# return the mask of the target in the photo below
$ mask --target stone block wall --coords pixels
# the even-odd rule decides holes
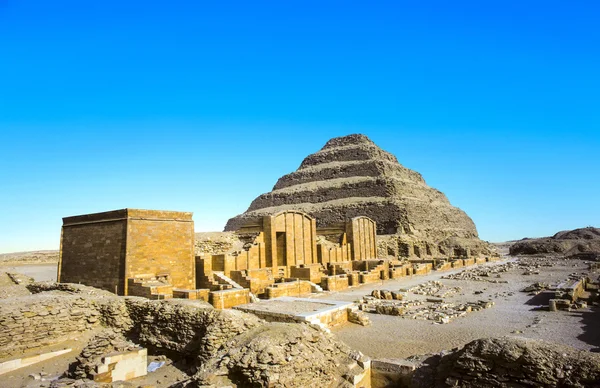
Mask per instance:
[[[348,276],[344,274],[345,275],[340,275],[323,277],[321,281],[321,286],[324,290],[331,291],[338,291],[346,289],[349,287],[349,281]]]
[[[313,264],[309,265],[293,266],[290,269],[290,278],[297,278],[303,280],[307,280],[317,284],[319,284],[323,275],[321,271],[321,264]]]
[[[358,279],[360,283],[370,283],[377,282],[381,280],[379,271],[373,271],[369,272],[360,272],[358,275],[359,279]]]
[[[377,258],[376,222],[367,217],[355,217],[349,223],[348,221],[347,232],[349,241],[352,247],[352,260],[368,260]]]
[[[413,274],[416,275],[425,275],[431,272],[432,268],[432,266],[429,262],[424,264],[415,264],[413,267]]]
[[[475,265],[475,259],[473,258],[469,258],[467,259],[463,259],[463,265],[466,266],[470,266]]]
[[[209,303],[214,307],[218,309],[229,309],[237,305],[250,303],[250,294],[248,289],[229,289],[231,290],[213,291],[209,293]]]
[[[265,291],[265,298],[270,299],[285,296],[295,297],[304,296],[308,295],[312,293],[312,287],[309,282],[303,281],[293,281],[291,282],[277,283],[270,287],[267,287]]]
[[[393,267],[389,269],[389,278],[392,279],[396,279],[407,276],[406,275],[406,269],[403,267]]]
[[[334,308],[322,313],[315,314],[311,316],[311,320],[317,318],[319,322],[327,327],[333,327],[340,324],[348,322],[348,316],[349,312],[347,307],[342,307],[340,308]]]
[[[122,210],[105,214],[105,220],[97,220],[91,217],[81,220],[75,217],[63,219],[63,224],[59,257],[58,274],[57,278],[59,282],[72,283],[80,283],[99,288],[120,294],[124,294],[125,280],[125,264],[124,260],[126,249],[127,232],[126,215]]]
[[[209,299],[209,294],[210,290],[208,289],[185,290],[181,289],[173,289],[173,298],[185,299],[196,300],[202,300],[208,303]]]
[[[100,313],[88,300],[76,296],[60,295],[48,295],[34,299],[28,298],[21,298],[0,300],[0,353],[4,356],[38,347],[54,344],[78,335],[82,332],[92,329],[100,324]]]
[[[114,211],[63,218],[63,222],[59,260],[58,281],[66,283],[80,283],[110,291],[122,295],[127,295],[127,279],[143,275],[168,275],[173,286],[181,288],[191,289],[195,288],[194,238],[194,228],[191,213],[130,209],[122,209]]]
[[[138,274],[168,274],[171,283],[174,287],[188,289],[195,289],[194,234],[194,226],[191,213],[128,209],[127,232],[126,267],[126,278],[134,277]]]
[[[347,274],[349,286],[357,286],[359,283],[359,273],[355,272],[353,272]]]
[[[329,247],[322,244],[317,244],[317,252],[318,262],[324,264],[350,261],[352,257],[352,249],[351,244],[347,244],[337,247]]]
[[[316,240],[316,220],[307,214],[301,212],[291,211],[284,211],[271,216],[265,216],[262,221],[263,225],[267,261],[265,266],[269,267],[284,266],[290,267],[296,265],[317,263]]]
[[[444,262],[440,262],[436,267],[436,271],[444,271],[449,270],[452,268],[452,264],[451,263],[447,261],[442,261]]]
[[[274,282],[273,274],[271,268],[267,268],[263,269],[256,269],[244,271],[232,271],[230,278],[243,287],[249,289],[254,295],[260,295],[264,293],[267,287],[271,286]]]
[[[331,263],[328,267],[329,276],[330,275],[335,275],[352,272],[353,270],[353,262],[349,261],[345,262]]]

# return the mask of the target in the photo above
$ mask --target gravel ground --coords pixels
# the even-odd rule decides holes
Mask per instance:
[[[439,279],[445,275],[462,271],[456,270],[409,278],[398,279],[364,285],[342,292],[322,294],[318,298],[333,300],[355,301],[377,289],[396,291],[432,280],[441,280],[446,287],[461,287],[462,291],[444,300],[451,302],[465,302],[491,299],[496,304],[488,309],[470,313],[447,324],[435,324],[430,321],[407,319],[388,315],[368,314],[373,324],[369,327],[347,324],[333,329],[334,334],[351,347],[357,349],[374,358],[405,358],[412,355],[434,353],[462,346],[473,339],[511,335],[557,342],[585,350],[597,350],[600,345],[600,335],[596,329],[600,323],[599,309],[594,307],[571,312],[553,312],[538,310],[539,306],[533,304],[532,296],[519,290],[535,282],[556,283],[574,272],[585,272],[587,268],[583,261],[560,261],[553,267],[541,267],[538,275],[523,275],[523,270],[517,268],[501,274],[501,278],[509,283],[493,283],[467,280],[453,280]],[[409,293],[406,299],[418,299],[423,298]],[[501,265],[505,261],[485,265]],[[475,295],[476,290],[484,293]]]

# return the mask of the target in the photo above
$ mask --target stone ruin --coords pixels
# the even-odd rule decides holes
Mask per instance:
[[[340,342],[316,325],[267,322],[251,314],[229,309],[219,310],[205,303],[175,299],[163,300],[151,300],[139,297],[119,297],[110,292],[75,284],[33,283],[27,286],[33,295],[0,300],[0,352],[4,358],[17,357],[22,354],[80,339],[86,344],[78,355],[73,354],[73,362],[61,376],[48,376],[52,387],[94,386],[135,377],[146,373],[146,355],[166,355],[173,360],[179,360],[183,378],[177,386],[235,387],[270,386],[275,382],[288,386],[300,387],[312,384],[317,386],[368,387],[370,380],[370,359]],[[22,363],[29,366],[30,358],[15,359],[8,364]],[[3,372],[4,363],[0,363],[0,380]],[[66,349],[62,353],[69,353],[72,349]]]
[[[460,287],[447,287],[439,281],[431,281],[406,289],[401,289],[397,291],[391,291],[383,289],[376,289],[369,295],[363,297],[359,302],[359,309],[364,312],[397,316],[401,318],[427,320],[439,324],[446,324],[457,318],[462,317],[472,312],[493,307],[494,302],[482,300],[472,302],[460,303],[452,303],[446,299],[462,291]],[[408,299],[408,294],[427,296],[420,299]]]
[[[79,283],[127,296],[138,296],[154,299],[180,298],[205,301],[217,308],[229,308],[263,299],[270,299],[285,296],[298,297],[321,291],[337,291],[361,284],[406,276],[423,275],[433,270],[438,271],[488,262],[483,258],[401,260],[378,257],[377,224],[368,217],[360,216],[325,227],[318,227],[318,220],[303,212],[291,210],[247,219],[231,237],[239,243],[216,244],[211,253],[195,254],[195,239],[192,214],[184,212],[130,209],[107,212],[63,218],[58,271],[58,281],[62,283]]]
[[[357,216],[366,216],[377,222],[377,234],[381,235],[379,257],[402,258],[437,258],[442,257],[465,258],[491,255],[490,246],[479,239],[475,225],[465,212],[452,206],[444,194],[428,186],[420,174],[399,164],[395,156],[381,149],[364,135],[356,134],[330,139],[321,150],[306,157],[297,170],[280,178],[270,192],[261,195],[252,202],[246,212],[230,219],[225,227],[226,232],[238,230],[250,219],[288,210],[300,210],[316,218],[318,227],[326,228]]]

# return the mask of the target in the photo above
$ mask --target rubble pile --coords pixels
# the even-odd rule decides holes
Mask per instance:
[[[492,307],[494,303],[490,301],[481,300],[477,302],[457,303],[446,303],[440,298],[427,298],[427,300],[396,300],[378,299],[371,296],[366,296],[360,301],[359,308],[364,312],[388,315],[398,316],[402,318],[413,319],[427,320],[442,324],[448,323],[456,318],[464,316],[468,313]]]
[[[137,348],[139,346],[128,340],[119,332],[109,329],[101,332],[92,338],[88,344],[77,357],[75,362],[70,365],[66,375],[71,378],[76,379],[89,379],[93,380],[97,372],[98,366],[102,365],[101,361],[102,357],[115,352],[129,351]]]
[[[547,283],[543,282],[536,282],[526,287],[521,291],[531,293],[534,295],[536,295],[545,290],[550,289],[551,286]]]
[[[519,267],[518,262],[508,262],[503,264],[494,266],[473,268],[466,269],[458,273],[443,276],[442,279],[459,280],[481,281],[493,283],[509,283],[505,280],[497,280],[501,278],[501,274],[513,269]]]
[[[190,380],[191,386],[221,387],[225,386],[252,387],[265,387],[269,386],[296,387],[318,386],[323,387],[353,387],[354,380],[365,383],[370,376],[366,371],[370,363],[368,358],[338,341],[331,335],[311,325],[305,325],[278,323],[266,323],[259,328],[232,338],[216,351],[215,355],[204,363]]]
[[[442,298],[448,297],[461,291],[462,289],[459,287],[446,288],[446,287],[442,282],[436,281],[431,281],[424,283],[420,284],[405,291],[418,295],[422,295],[431,296]]]
[[[559,259],[559,257],[520,257],[518,261],[520,267],[526,269],[526,271],[534,271],[540,268],[545,267],[554,267]]]
[[[400,292],[391,291],[385,290],[373,290],[371,294],[372,297],[376,299],[391,300],[403,300],[404,296],[404,294]]]

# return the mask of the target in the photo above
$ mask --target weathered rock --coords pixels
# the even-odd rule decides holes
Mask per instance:
[[[589,227],[568,231],[561,231],[550,237],[534,239],[523,239],[511,245],[509,250],[511,255],[546,254],[559,254],[567,256],[573,256],[586,255],[590,254],[600,256],[600,228]]]
[[[476,255],[489,252],[488,244],[479,240],[474,222],[461,210],[452,206],[444,194],[428,186],[420,174],[400,165],[395,156],[381,149],[364,135],[356,134],[329,140],[321,150],[305,158],[298,170],[280,178],[271,192],[261,195],[254,200],[246,212],[229,220],[225,228],[226,232],[236,230],[249,221],[284,210],[299,210],[308,213],[317,219],[317,226],[324,227],[346,221],[357,216],[367,216],[377,221],[377,234],[393,234],[397,236],[390,247],[382,250],[387,254],[388,250],[400,256],[429,256],[440,255],[465,256],[469,253]]]
[[[335,340],[333,336],[309,325],[302,324],[268,323],[236,337],[225,343],[218,353],[205,364],[201,368],[191,381],[192,386],[201,386],[220,387],[224,386],[241,387],[268,387],[272,386],[291,387],[352,387],[353,377],[364,372],[363,364],[370,362],[366,357]]]
[[[596,387],[600,379],[600,355],[562,345],[536,340],[520,338],[503,337],[499,338],[475,340],[459,350],[442,358],[437,368],[436,379],[436,386],[487,387],[521,387],[544,386],[581,387]],[[432,385],[412,385],[416,387],[423,387]]]

